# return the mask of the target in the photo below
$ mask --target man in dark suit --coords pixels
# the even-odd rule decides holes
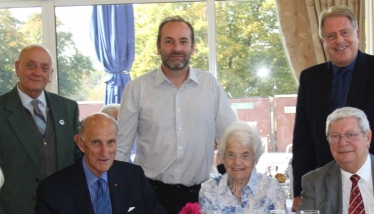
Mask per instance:
[[[294,197],[293,211],[296,211],[300,202],[301,184],[301,177],[308,172],[324,165],[333,160],[324,134],[325,126],[325,120],[330,113],[337,108],[345,106],[349,106],[359,108],[365,112],[370,123],[374,125],[374,56],[363,53],[358,50],[359,36],[359,31],[357,25],[357,21],[351,11],[347,8],[343,6],[335,6],[324,12],[320,15],[320,36],[325,50],[331,61],[314,66],[305,70],[301,73],[296,110],[296,115],[293,139],[293,159],[292,163],[294,179]],[[368,151],[373,154],[374,146]]]
[[[326,124],[326,133],[332,155],[334,160],[324,166],[306,174],[302,179],[302,201],[299,210],[318,210],[322,213],[332,213],[336,214],[347,213],[374,213],[374,194],[373,189],[374,185],[373,181],[374,173],[374,156],[368,153],[372,137],[372,132],[370,128],[368,120],[364,112],[358,109],[350,107],[344,107],[336,110],[328,116]]]
[[[84,155],[81,161],[58,172],[47,178],[40,183],[37,189],[37,201],[35,209],[36,213],[44,214],[49,213],[68,213],[97,214],[116,213],[120,214],[127,213],[153,213],[158,214],[167,213],[159,203],[155,193],[145,176],[142,167],[128,163],[113,160],[116,152],[118,129],[117,123],[112,117],[102,113],[97,113],[89,116],[82,120],[79,135],[75,136],[76,143]],[[100,185],[104,188],[104,192],[107,203],[105,207],[108,212],[100,211],[104,209],[100,202],[99,195]]]
[[[35,190],[40,181],[54,172],[74,163],[74,156],[75,152],[79,151],[74,142],[74,136],[77,132],[79,110],[76,102],[62,97],[44,90],[50,79],[53,71],[52,66],[52,58],[49,52],[45,47],[38,45],[32,45],[23,49],[20,54],[19,58],[15,63],[15,67],[16,73],[19,78],[18,84],[10,91],[0,96],[0,166],[6,179],[0,193],[0,213],[13,214],[23,214],[32,213],[36,200]],[[35,121],[36,118],[32,102],[36,101],[36,106],[35,110],[39,116],[40,121],[45,120],[39,126]]]

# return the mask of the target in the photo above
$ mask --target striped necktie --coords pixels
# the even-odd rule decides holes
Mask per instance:
[[[97,205],[96,214],[111,214],[111,202],[109,196],[104,189],[105,180],[101,178],[100,177],[97,181],[98,186],[97,193],[96,198],[97,196]]]
[[[35,99],[30,102],[32,103],[34,110],[34,119],[38,128],[40,133],[44,136],[46,128],[46,121],[43,114],[39,108],[38,105],[40,101],[37,99]]]
[[[355,174],[351,176],[350,179],[352,181],[352,185],[351,189],[349,205],[348,212],[348,214],[365,214],[365,208],[363,202],[362,196],[360,192],[360,190],[358,186],[358,182],[360,178],[361,177]]]

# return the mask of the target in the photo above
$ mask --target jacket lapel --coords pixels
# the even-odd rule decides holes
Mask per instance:
[[[74,169],[70,180],[72,184],[69,188],[69,190],[77,208],[78,208],[80,213],[90,214],[94,214],[94,213],[87,183],[82,164],[82,160],[80,159],[78,163],[76,163],[76,167]]]
[[[342,189],[341,172],[339,167],[336,162],[329,172],[329,175],[326,177],[325,182],[326,187],[328,196],[327,197],[328,203],[331,204],[333,209],[334,213],[342,213]]]
[[[65,121],[67,121],[66,115],[63,114],[66,112],[61,109],[62,104],[59,99],[52,99],[50,93],[51,92],[43,91],[45,92],[45,96],[48,104],[48,109],[50,112],[52,116],[53,121],[53,125],[55,130],[56,137],[57,159],[58,169],[62,168],[62,163],[64,163],[66,154],[63,154],[67,151],[64,148],[67,143],[71,143],[72,142],[67,142],[63,140],[66,132],[67,131],[64,126],[66,126]]]
[[[9,117],[9,121],[11,125],[15,131],[22,144],[28,153],[35,164],[36,166],[40,166],[38,164],[35,148],[34,142],[33,142],[31,137],[29,136],[32,136],[32,131],[28,123],[25,108],[22,103],[17,90],[17,86],[16,85],[9,93],[8,99],[6,105],[6,110],[12,112],[12,113]]]
[[[331,61],[327,63],[323,64],[320,70],[316,71],[316,72],[320,73],[316,76],[320,77],[318,78],[319,82],[314,83],[318,85],[316,93],[316,96],[319,98],[314,100],[320,100],[320,105],[319,105],[321,109],[322,115],[327,115],[330,113],[331,109],[331,72],[330,74],[331,66]]]
[[[125,178],[117,167],[115,160],[113,164],[111,167],[108,172],[108,180],[110,192],[110,196],[111,200],[113,214],[120,213],[127,213],[130,206],[131,205],[126,202],[131,201],[129,197],[130,197],[134,194],[132,194],[131,186],[130,186],[126,184],[127,179]]]
[[[371,168],[372,178],[374,178],[374,156],[373,155],[369,153],[371,160]],[[374,179],[372,179],[373,181],[373,190],[374,188]],[[373,193],[374,195],[374,192]]]
[[[352,79],[349,90],[347,98],[346,106],[351,106],[355,107],[359,106],[360,103],[364,96],[362,93],[366,87],[370,79],[369,76],[371,75],[369,71],[374,69],[370,68],[374,66],[368,64],[367,56],[363,53],[359,51],[358,54],[356,63],[354,71],[352,75]]]

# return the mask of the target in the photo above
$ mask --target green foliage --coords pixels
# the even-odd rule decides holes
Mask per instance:
[[[217,69],[218,78],[229,97],[235,98],[259,96],[272,96],[278,94],[292,94],[296,93],[297,86],[287,62],[279,32],[274,0],[259,0],[255,1],[219,1],[215,2],[216,10]],[[190,62],[193,67],[205,70],[209,69],[207,34],[206,2],[184,2],[176,3],[138,4],[134,6],[136,45],[136,54],[130,77],[135,78],[159,66],[161,62],[157,54],[156,41],[158,26],[162,19],[168,16],[179,15],[191,23],[195,30],[195,38],[196,42],[195,53],[192,57]],[[103,97],[104,91],[100,91],[104,86],[101,80],[105,74],[102,70],[94,70],[93,65],[89,57],[85,56],[76,48],[71,32],[64,30],[62,22],[57,19],[57,41],[59,94],[78,100],[96,100]],[[0,94],[8,91],[14,86],[18,79],[14,71],[14,62],[23,46],[33,43],[41,43],[42,36],[40,12],[32,14],[25,23],[15,19],[7,9],[0,9],[0,76]],[[263,67],[270,71],[266,77],[260,77],[257,73]]]
[[[242,97],[265,96],[272,96],[278,94],[287,94],[296,93],[297,86],[287,62],[279,32],[274,1],[266,1],[262,0],[255,4],[252,2],[240,2],[226,1],[216,3],[217,19],[217,47],[218,77],[229,97],[237,98]],[[258,71],[263,68],[271,71],[266,77],[259,77]]]
[[[22,23],[11,15],[10,11],[6,9],[0,9],[0,71],[0,94],[6,93],[14,87],[18,80],[14,68],[14,63],[18,56],[19,52],[24,45],[22,38],[23,36],[19,30]]]
[[[206,2],[198,2],[194,3],[185,2],[181,3],[170,3],[148,4],[134,5],[135,31],[136,38],[135,42],[136,52],[135,60],[131,72],[131,77],[133,79],[155,68],[159,67],[161,62],[160,58],[157,54],[157,48],[156,44],[158,28],[159,24],[165,17],[169,16],[178,15],[190,22],[194,28],[195,32],[195,42],[196,44],[195,53],[191,58],[191,66],[198,68],[208,70],[208,56],[207,35],[206,6]]]
[[[237,1],[219,1],[215,2],[216,8],[217,71],[218,78],[229,97],[234,98],[261,96],[272,96],[278,94],[296,94],[297,86],[288,64],[280,36],[274,0],[259,0],[255,2]],[[191,59],[191,65],[196,68],[208,70],[208,54],[206,8],[206,2],[184,3],[148,4],[135,5],[136,57],[131,72],[132,78],[139,76],[159,66],[161,62],[157,54],[156,41],[158,26],[162,19],[167,16],[178,15],[191,22],[195,30],[195,37],[196,41],[195,54]],[[269,75],[261,78],[257,73],[263,67],[270,71]]]
[[[26,22],[22,22],[14,18],[7,9],[0,9],[0,46],[4,48],[0,48],[0,55],[5,57],[1,57],[0,73],[2,77],[0,81],[0,94],[7,92],[15,85],[18,80],[15,74],[13,65],[18,56],[21,49],[28,44],[42,43],[42,27],[41,14],[37,12],[31,14]],[[68,97],[78,100],[85,100],[86,93],[82,89],[86,85],[82,84],[84,77],[88,77],[93,68],[93,64],[90,58],[84,55],[77,49],[73,40],[72,32],[61,30],[63,24],[57,18],[57,53],[58,57],[57,61],[59,88],[59,94]]]

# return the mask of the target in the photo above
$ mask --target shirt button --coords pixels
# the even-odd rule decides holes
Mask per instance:
[[[182,147],[180,145],[179,150],[182,150]]]
[[[35,195],[34,197],[33,195],[32,200],[36,201],[36,199],[37,199]]]
[[[35,182],[39,182],[39,178],[35,178]]]

